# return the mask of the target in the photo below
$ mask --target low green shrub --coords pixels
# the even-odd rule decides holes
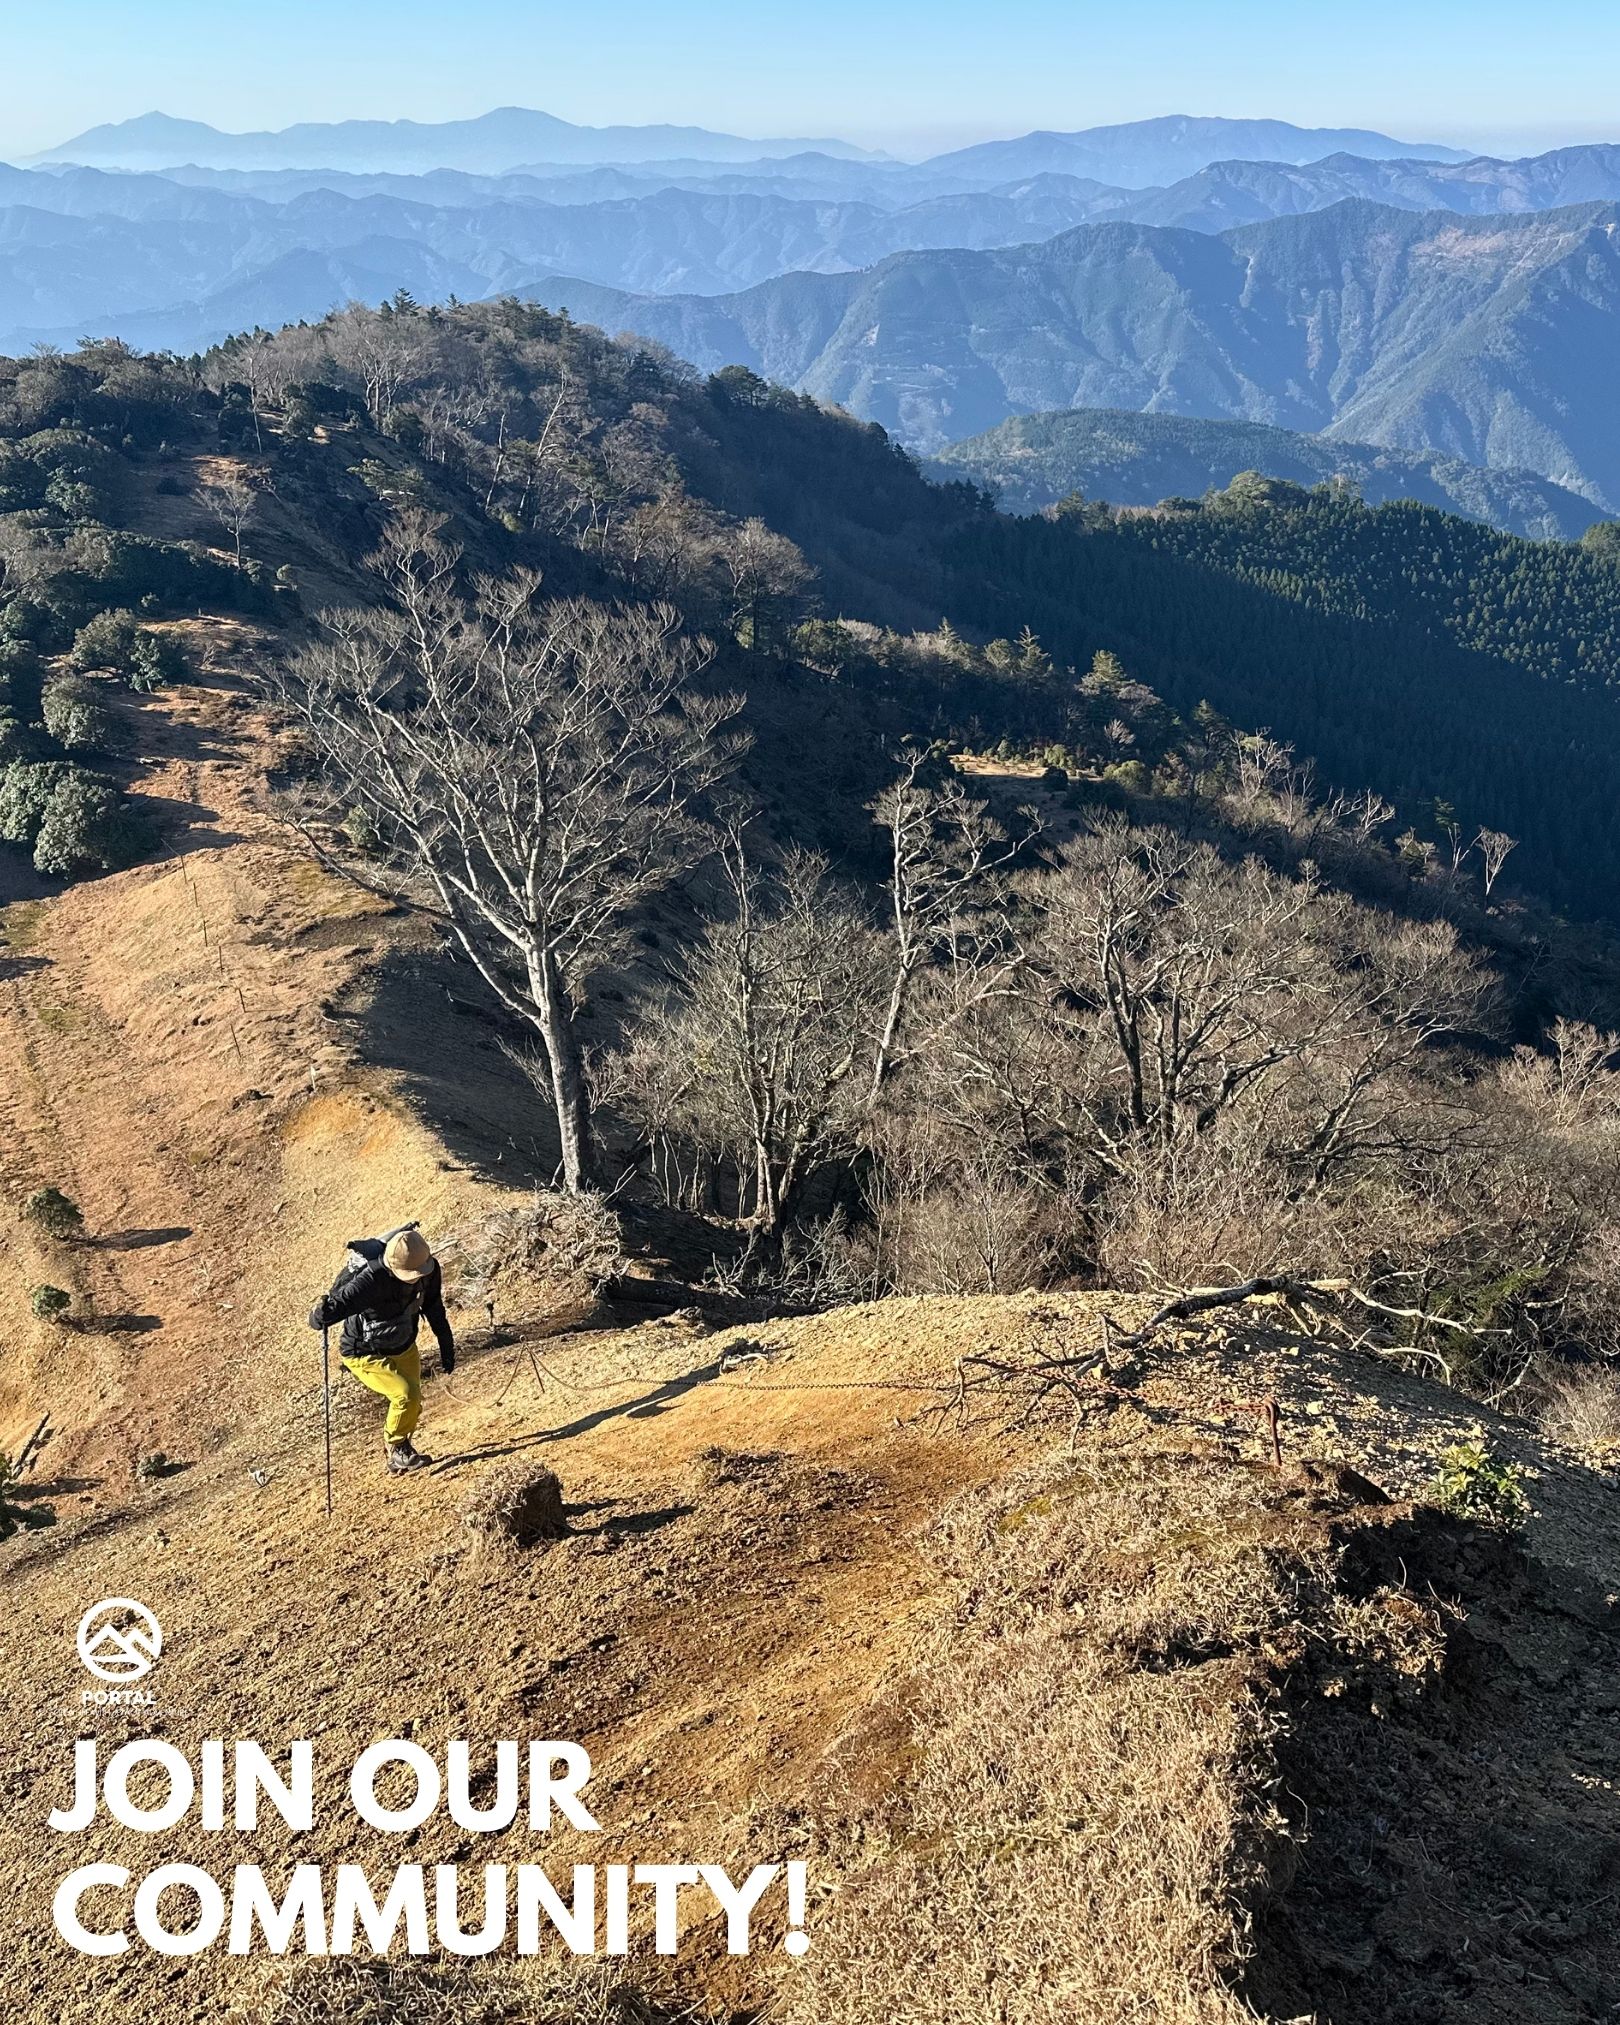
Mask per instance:
[[[183,679],[189,671],[184,653],[172,637],[144,630],[138,636],[126,671],[131,687],[139,691],[148,692],[170,682]]]
[[[0,768],[0,841],[32,846],[35,866],[43,873],[70,878],[96,871],[118,870],[137,861],[152,847],[151,828],[133,815],[116,785],[106,777],[65,761],[30,762],[18,759]]]
[[[0,841],[30,845],[34,844],[58,781],[76,770],[68,762],[13,760],[0,770]]]
[[[36,650],[30,642],[20,639],[0,638],[0,679],[8,687],[19,679],[26,683],[36,678],[39,670],[39,658]]]
[[[383,838],[372,812],[361,805],[355,805],[348,810],[341,824],[342,831],[354,848],[366,855],[379,855],[383,848]]]
[[[50,1236],[61,1239],[76,1237],[83,1229],[83,1215],[78,1205],[55,1186],[47,1185],[32,1192],[23,1203],[21,1214],[24,1219],[37,1224]]]
[[[135,613],[127,609],[116,608],[99,611],[81,627],[75,635],[69,658],[72,667],[81,673],[96,670],[119,673],[127,673],[139,634]]]
[[[65,518],[72,521],[85,522],[104,520],[111,509],[111,500],[108,494],[93,484],[64,471],[59,471],[51,476],[45,487],[44,495],[46,503]]]
[[[35,839],[34,864],[41,873],[70,878],[90,872],[120,870],[141,858],[150,846],[150,832],[131,814],[119,789],[102,777],[74,768],[54,788]]]
[[[115,607],[98,613],[77,630],[69,657],[72,668],[79,672],[102,671],[122,675],[135,690],[148,691],[185,676],[188,670],[184,652],[170,636],[141,627],[134,611]],[[156,609],[157,600],[143,597],[141,610]]]
[[[1529,1500],[1521,1484],[1525,1474],[1521,1466],[1503,1461],[1491,1452],[1482,1430],[1476,1429],[1468,1440],[1455,1444],[1440,1454],[1438,1470],[1429,1490],[1432,1502],[1454,1516],[1509,1530],[1518,1528],[1529,1514]]]

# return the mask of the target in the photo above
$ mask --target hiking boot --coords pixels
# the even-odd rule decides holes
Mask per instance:
[[[390,1474],[402,1474],[431,1466],[432,1459],[416,1450],[409,1439],[388,1444],[387,1465]]]

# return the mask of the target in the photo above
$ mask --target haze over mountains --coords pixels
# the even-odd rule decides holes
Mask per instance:
[[[1060,173],[1090,177],[1132,189],[1164,184],[1196,172],[1216,160],[1241,158],[1283,163],[1308,163],[1336,153],[1379,158],[1407,156],[1439,162],[1465,162],[1466,152],[1429,143],[1405,144],[1378,133],[1355,129],[1303,129],[1282,121],[1210,119],[1170,116],[1070,134],[1039,132],[1014,139],[988,142],[936,158],[931,166],[974,175],[986,181],[1037,174]]]
[[[811,155],[738,167],[699,162],[537,169],[495,177],[443,169],[419,176],[327,170],[181,170],[162,175],[82,168],[0,169],[0,348],[115,333],[144,345],[190,351],[248,325],[319,315],[351,296],[375,301],[403,286],[425,300],[494,294],[560,275],[635,293],[724,295],[788,273],[849,273],[904,250],[1002,247],[1047,240],[1082,224],[1128,222],[1209,232],[1322,209],[1352,196],[1415,212],[1441,208],[1473,216],[1620,200],[1620,148],[1592,146],[1519,163],[1372,161],[1341,154],[1307,166],[1223,160],[1168,188],[1133,191],[1069,175],[1041,174],[968,189],[934,163],[912,169]]]
[[[240,330],[319,318],[349,299],[376,303],[403,289],[424,303],[517,293],[665,344],[704,370],[739,364],[878,421],[925,455],[1021,416],[1097,407],[1250,424],[1401,454],[1376,479],[1529,531],[1620,508],[1620,434],[1609,393],[1620,337],[1616,255],[1620,146],[1575,147],[1508,162],[1360,130],[1179,117],[991,142],[907,165],[835,141],[751,140],[684,126],[582,128],[542,113],[511,109],[445,125],[352,121],[240,136],[158,114],[91,130],[22,169],[0,167],[0,351],[114,335],[143,348],[190,353]]]
[[[375,300],[405,286],[424,300],[491,295],[520,287],[547,273],[579,274],[638,291],[721,293],[796,269],[847,271],[913,247],[996,246],[1047,238],[1091,217],[1094,208],[1057,178],[975,195],[938,197],[893,211],[865,202],[823,203],[728,189],[671,187],[589,203],[537,202],[516,194],[436,206],[400,197],[305,188],[280,201],[156,179],[76,170],[47,175],[0,169],[0,268],[8,277],[2,343],[14,350],[41,336],[68,342],[85,330],[114,331],[142,344],[187,351],[243,326],[318,315],[352,295]]]
[[[749,140],[690,126],[581,127],[546,113],[508,107],[468,120],[439,123],[360,121],[298,124],[279,131],[238,134],[156,112],[92,129],[34,158],[38,161],[133,169],[180,165],[251,168],[296,167],[383,169],[457,168],[497,173],[533,163],[620,163],[678,158],[738,161],[814,152],[858,159],[867,153],[843,141]],[[1361,129],[1304,129],[1282,121],[1174,116],[1065,133],[1042,132],[977,145],[935,158],[935,165],[973,185],[1051,171],[1091,176],[1132,188],[1172,180],[1226,156],[1301,163],[1337,152],[1375,156],[1410,155],[1443,162],[1467,159],[1460,151],[1425,143],[1407,144]]]
[[[183,163],[254,168],[285,166],[424,169],[451,167],[496,172],[527,162],[616,162],[688,156],[711,160],[747,160],[814,149],[834,155],[858,156],[865,152],[839,140],[748,140],[695,127],[669,125],[582,127],[543,112],[507,106],[473,119],[438,123],[363,120],[298,124],[276,132],[226,133],[204,123],[156,112],[89,130],[36,159],[121,168],[159,168]]]
[[[1327,211],[1212,235],[1135,225],[1085,226],[1041,244],[987,252],[903,253],[855,275],[791,275],[729,297],[638,297],[558,280],[536,285],[535,297],[610,329],[628,329],[665,344],[707,371],[736,363],[878,422],[925,452],[1023,414],[1069,407],[1120,407],[1246,420],[1536,472],[1612,511],[1620,502],[1620,421],[1612,396],[1620,320],[1620,209],[1610,204],[1485,219],[1411,213],[1351,200]]]

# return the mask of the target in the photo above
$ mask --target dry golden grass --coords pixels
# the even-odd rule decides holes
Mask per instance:
[[[276,1976],[274,1986],[245,2000],[236,2017],[253,2025],[690,2025],[698,2025],[696,2012],[654,2005],[637,1989],[605,1967],[593,1963],[569,1962],[545,1965],[437,1967],[355,1963],[304,1965]]]
[[[1097,2025],[1148,2018],[1184,2025],[1232,2025],[1253,2015],[1233,1992],[1250,1913],[1285,1846],[1286,1828],[1272,1801],[1268,1741],[1278,1720],[1269,1683],[1277,1667],[1299,1660],[1311,1616],[1325,1642],[1391,1641],[1388,1612],[1370,1611],[1364,1624],[1335,1595],[1329,1534],[1267,1474],[1193,1458],[1152,1456],[1057,1464],[960,1503],[938,1527],[935,1543],[952,1610],[915,1692],[910,1779],[886,1810],[844,1827],[865,1858],[817,1926],[816,1945],[784,2003],[786,2025],[869,2025],[879,2017],[952,2025]],[[1394,1620],[1413,1668],[1438,1634],[1421,1612]]]
[[[1557,1440],[1600,1457],[1620,1448],[1620,1370],[1610,1366],[1564,1366],[1542,1372],[1543,1400],[1539,1416],[1544,1429]]]

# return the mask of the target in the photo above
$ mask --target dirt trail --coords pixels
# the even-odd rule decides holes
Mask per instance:
[[[22,2017],[81,2025],[132,2012],[156,2025],[217,2018],[234,1966],[216,1952],[180,1963],[132,1952],[87,1966],[51,1935],[48,1890],[68,1863],[194,1861],[223,1876],[234,1862],[363,1862],[378,1876],[408,1862],[809,1861],[824,1887],[839,1874],[826,1826],[907,1774],[906,1683],[941,1611],[926,1536],[962,1492],[996,1483],[1063,1431],[1017,1429],[991,1400],[958,1419],[949,1392],[960,1356],[1073,1355],[1100,1342],[1104,1310],[1130,1327],[1144,1307],[1094,1296],[894,1302],[710,1334],[681,1320],[540,1343],[470,1349],[453,1383],[430,1382],[423,1438],[440,1460],[432,1474],[400,1482],[382,1472],[373,1405],[351,1386],[340,1392],[334,1520],[323,1515],[317,1391],[290,1390],[266,1424],[129,1501],[13,1546],[4,1579],[14,1624],[0,1673],[14,1741],[0,1841],[0,1884]],[[1518,1943],[1515,1908],[1559,1905],[1552,1851],[1594,1905],[1609,1902],[1620,1835],[1608,1685],[1620,1646],[1592,1566],[1615,1567],[1620,1521],[1589,1474],[1580,1524],[1573,1474],[1539,1478],[1530,1547],[1545,1559],[1528,1597],[1510,1556],[1475,1571],[1477,1639],[1495,1654],[1484,1700],[1416,1715],[1395,1733],[1348,1702],[1301,1715],[1291,1789],[1310,1795],[1314,1828],[1298,1888],[1304,1928],[1284,1923],[1266,1956],[1271,2015],[1290,2016],[1336,1974],[1348,2022],[1429,2015],[1402,2006],[1450,1925]],[[104,1831],[39,1852],[39,1821],[64,1795],[71,1740],[92,1729],[107,1742],[158,1732],[193,1752],[204,1737],[313,1738],[322,1790],[338,1796],[353,1756],[375,1738],[567,1737],[591,1750],[601,1837],[519,1832],[473,1838],[436,1818],[403,1840],[360,1831],[337,1804],[304,1836]],[[1394,1398],[1350,1356],[1263,1334],[1248,1343],[1248,1375],[1277,1387],[1291,1465],[1312,1454],[1415,1481],[1456,1429],[1456,1406],[1430,1386]],[[1074,1431],[1091,1466],[1113,1476],[1137,1453],[1185,1461],[1190,1485],[1221,1465],[1264,1473],[1259,1427],[1232,1394],[1232,1345],[1199,1333],[1159,1356],[1127,1400],[1104,1405]],[[98,1596],[134,1594],[154,1608],[166,1632],[155,1710],[85,1710],[72,1645],[78,1614]],[[459,1520],[469,1490],[489,1471],[529,1465],[557,1470],[569,1505],[569,1537],[507,1558],[481,1549]],[[687,1970],[709,1995],[758,2002],[785,1958],[727,1962],[712,1922],[687,1942]],[[1596,1943],[1588,1938],[1567,2001],[1506,2016],[1580,2019]],[[1520,1839],[1475,1876],[1479,1838],[1511,1819]],[[1370,1837],[1389,1891],[1361,1875]],[[1393,1567],[1410,1553],[1398,1523],[1385,1552]],[[1215,1660],[1208,1692],[1235,1692]],[[1437,2010],[1449,2022],[1497,2013]]]
[[[75,1478],[126,1479],[133,1456],[153,1449],[186,1456],[263,1410],[308,1348],[296,1331],[301,1298],[325,1285],[333,1268],[333,1230],[363,1229],[403,1199],[429,1217],[448,1201],[437,1148],[384,1079],[355,1072],[344,1032],[322,1009],[362,969],[377,938],[377,905],[329,879],[288,843],[266,814],[262,782],[269,734],[262,716],[227,675],[145,701],[139,794],[165,815],[171,850],[157,861],[0,914],[0,1283],[0,1321],[14,1350],[0,1373],[0,1442],[11,1444],[47,1409],[59,1430],[49,1462]],[[83,1242],[45,1243],[15,1213],[29,1191],[47,1183],[65,1190],[85,1213]],[[66,1328],[37,1323],[28,1312],[29,1289],[47,1281],[75,1294],[75,1320]]]
[[[0,1843],[10,1994],[28,2019],[216,2018],[228,1971],[131,1955],[86,1971],[53,1934],[37,1837],[72,1739],[91,1722],[108,1739],[154,1726],[174,1738],[310,1735],[333,1766],[378,1735],[568,1735],[600,1751],[602,1814],[637,1857],[794,1851],[794,1823],[843,1731],[904,1666],[911,1621],[929,1605],[915,1536],[959,1488],[996,1471],[1000,1439],[944,1441],[914,1418],[931,1391],[845,1389],[873,1369],[869,1344],[839,1321],[761,1366],[744,1343],[661,1326],[547,1346],[548,1388],[508,1352],[471,1349],[453,1385],[432,1385],[426,1435],[445,1465],[425,1482],[386,1479],[372,1402],[347,1383],[339,1392],[335,1522],[321,1511],[319,1347],[301,1317],[345,1237],[412,1213],[440,1232],[502,1198],[449,1161],[391,1077],[358,1067],[349,1008],[389,932],[370,903],[325,877],[272,826],[261,797],[269,730],[230,675],[238,638],[221,628],[203,681],[141,704],[144,793],[170,826],[168,856],[6,914],[0,1033],[5,1132],[0,1154],[0,1319],[13,1350],[0,1370],[0,1439],[13,1447],[42,1410],[59,1429],[33,1485],[58,1524],[11,1543],[0,1569],[12,1630],[0,1654],[13,1738]],[[163,1700],[157,1714],[85,1708],[72,1634],[89,1602],[138,1594],[164,1623]],[[456,1514],[477,1475],[530,1457],[560,1469],[571,1508],[571,1538],[515,1569],[479,1554]],[[52,1244],[14,1216],[22,1196],[49,1181],[81,1204],[85,1240]],[[934,1384],[950,1363],[924,1320],[875,1371],[890,1385]],[[33,1320],[27,1290],[46,1279],[70,1287],[78,1313],[66,1329]],[[138,1869],[189,1847],[180,1829],[131,1853]],[[137,1486],[134,1459],[160,1449],[178,1470]],[[774,1391],[779,1365],[806,1366],[819,1391]],[[353,1857],[341,1822],[300,1855]]]

